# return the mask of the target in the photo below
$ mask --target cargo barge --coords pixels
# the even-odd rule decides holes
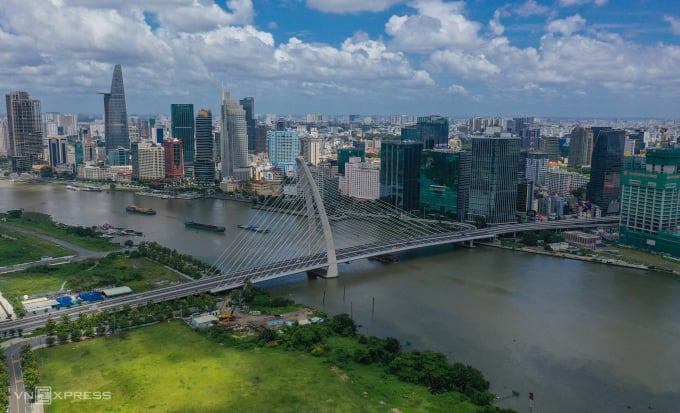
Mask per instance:
[[[132,205],[126,207],[126,211],[129,212],[142,214],[147,215],[155,215],[156,211],[151,208]]]
[[[190,228],[203,230],[215,232],[225,232],[225,227],[223,226],[219,226],[207,224],[200,223],[192,221],[187,221],[184,223],[185,227]]]

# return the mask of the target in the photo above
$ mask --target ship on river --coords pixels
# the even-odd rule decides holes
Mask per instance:
[[[184,225],[188,228],[191,228],[203,230],[215,232],[225,232],[225,227],[223,226],[219,226],[207,224],[200,223],[192,221],[185,221]]]
[[[268,229],[253,225],[238,225],[238,228],[247,230],[260,233],[267,233],[271,231]]]
[[[156,211],[151,208],[132,205],[126,207],[126,211],[129,212],[142,214],[147,215],[155,215]]]

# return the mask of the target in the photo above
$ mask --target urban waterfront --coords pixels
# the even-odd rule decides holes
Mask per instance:
[[[402,262],[390,266],[362,259],[340,267],[341,278],[335,280],[309,279],[302,275],[264,284],[274,293],[283,294],[332,314],[339,312],[351,313],[365,334],[397,336],[407,349],[426,348],[446,353],[454,361],[461,361],[481,369],[492,383],[492,391],[504,397],[517,389],[522,396],[502,401],[499,405],[528,412],[527,391],[536,393],[535,412],[571,412],[680,411],[680,280],[667,275],[484,247],[470,249],[443,247],[402,255]],[[59,185],[32,185],[1,181],[0,186],[0,210],[22,208],[46,213],[65,224],[90,226],[106,223],[143,232],[145,236],[134,241],[151,240],[214,263],[231,239],[241,232],[236,228],[258,212],[245,203],[211,199],[187,200],[146,197],[127,192],[72,192]],[[227,227],[225,235],[186,229],[182,223],[188,219]],[[132,204],[153,208],[159,212],[155,217],[125,213],[125,206]]]

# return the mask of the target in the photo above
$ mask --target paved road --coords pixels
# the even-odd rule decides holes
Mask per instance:
[[[31,413],[43,412],[43,406],[39,404],[35,404],[31,403],[25,391],[21,367],[20,356],[21,347],[28,344],[34,348],[39,347],[44,345],[44,336],[27,338],[17,338],[4,342],[1,344],[5,351],[9,374],[9,381],[8,385],[10,393],[9,402],[10,412]]]

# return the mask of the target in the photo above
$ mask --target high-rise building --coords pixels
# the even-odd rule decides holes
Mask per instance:
[[[266,125],[260,124],[255,126],[255,152],[259,154],[262,153],[267,153],[268,149],[267,134],[268,129]]]
[[[518,181],[517,192],[517,204],[516,208],[518,213],[529,213],[532,209],[533,202],[534,196],[534,182],[530,180],[525,179],[521,179]]]
[[[104,94],[105,128],[106,152],[119,147],[130,149],[130,143],[127,112],[122,71],[121,65],[117,64],[114,68],[110,92]]]
[[[420,160],[423,146],[421,142],[405,142],[383,141],[381,145],[380,176],[380,197],[394,206],[404,210],[418,212],[420,208]]]
[[[345,165],[345,174],[341,179],[340,188],[341,194],[347,196],[359,199],[376,200],[380,198],[380,170],[378,165],[370,164],[362,161],[360,157],[351,157]]]
[[[315,166],[319,165],[321,161],[321,139],[317,137],[307,137],[301,140],[302,146],[303,159],[308,163]]]
[[[567,195],[576,190],[582,188],[588,184],[589,180],[587,176],[574,172],[565,171],[558,168],[550,168],[546,175],[546,187],[549,193],[556,193],[562,195]]]
[[[165,178],[165,165],[164,150],[162,146],[151,143],[141,142],[132,142],[130,151],[132,160],[132,181],[145,180],[158,180]]]
[[[184,174],[183,151],[183,146],[181,140],[174,138],[169,139],[165,139],[163,143],[165,162],[165,176],[168,178],[181,178]]]
[[[424,149],[443,148],[448,147],[449,129],[449,123],[448,118],[436,115],[430,115],[432,116],[418,117],[416,126],[418,130],[419,140],[424,144]]]
[[[591,164],[591,176],[587,193],[588,200],[600,207],[604,215],[618,214],[620,209],[620,196],[626,134],[624,130],[614,130],[610,128],[593,128],[594,139],[593,152]]]
[[[193,104],[171,104],[171,114],[172,134],[173,138],[179,139],[182,143],[183,147],[183,151],[184,173],[186,177],[193,177],[193,166],[195,154],[195,138],[194,109]]]
[[[546,153],[548,156],[549,161],[559,161],[560,155],[559,138],[554,136],[544,136],[540,138],[539,145],[540,151]]]
[[[471,179],[470,197],[468,211],[468,219],[476,221],[482,219],[488,224],[515,222],[518,177],[517,168],[519,157],[520,138],[514,137],[472,137],[472,146]]]
[[[577,168],[585,166],[590,166],[591,164],[593,145],[593,130],[591,129],[580,126],[572,130],[569,145],[569,154],[568,163],[570,167]]]
[[[108,151],[107,154],[110,166],[122,166],[131,165],[130,154],[130,149],[126,148],[118,147],[120,148],[115,148]]]
[[[205,184],[213,184],[215,180],[215,162],[213,158],[213,147],[212,114],[210,110],[200,109],[197,113],[195,121],[195,133],[196,149],[194,163],[194,176],[196,180]]]
[[[362,148],[341,148],[337,150],[338,172],[339,174],[344,175],[345,171],[345,164],[348,163],[349,159],[353,157],[361,157],[361,162],[365,162],[365,150]]]
[[[680,221],[680,148],[673,149],[651,149],[647,150],[644,164],[637,162],[627,162],[623,172],[622,183],[622,193],[621,216],[619,231],[621,242],[629,245],[654,251],[669,253],[680,258],[680,236],[678,232]]]
[[[297,169],[296,160],[300,153],[299,142],[300,142],[298,132],[294,131],[268,131],[269,151],[269,159],[272,165],[273,165],[285,172],[295,171]]]
[[[34,99],[26,92],[17,91],[6,94],[7,121],[9,148],[8,154],[11,158],[13,170],[22,172],[31,170],[33,164],[40,163],[43,159],[43,132],[42,127],[41,104],[39,100]]]
[[[245,111],[246,119],[247,135],[248,147],[248,151],[255,151],[256,147],[255,126],[256,126],[255,109],[254,97],[247,97],[240,100],[239,103]]]
[[[235,100],[231,99],[228,92],[223,92],[221,109],[222,133],[222,174],[223,178],[231,178],[237,180],[248,180],[251,176],[251,171],[248,164],[248,143],[246,113],[242,106]]]
[[[67,154],[68,140],[65,138],[54,137],[56,138],[49,138],[48,141],[49,158],[49,162],[51,166],[55,167],[59,165],[67,163],[68,158]]]
[[[546,184],[546,175],[548,171],[549,161],[548,154],[543,152],[528,152],[526,155],[526,165],[524,177],[529,180],[533,181],[536,185],[543,186]]]
[[[465,218],[466,202],[468,198],[470,179],[469,161],[470,153],[463,151],[454,151],[445,149],[422,150],[420,166],[420,202],[424,214],[435,214],[461,220]]]

